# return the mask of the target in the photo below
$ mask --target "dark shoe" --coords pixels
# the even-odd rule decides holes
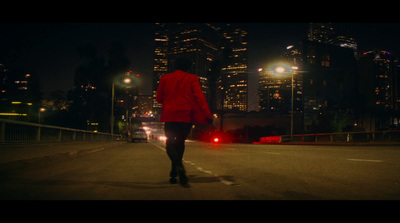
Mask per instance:
[[[169,180],[170,184],[177,184],[178,181],[177,180],[175,177],[171,177]]]
[[[177,173],[179,178],[179,182],[182,186],[187,185],[188,181],[188,179],[186,175],[185,170],[182,165],[181,167],[177,167]]]

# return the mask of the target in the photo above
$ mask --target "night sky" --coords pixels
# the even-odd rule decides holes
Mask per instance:
[[[0,62],[8,68],[22,66],[28,69],[33,69],[39,77],[44,95],[52,91],[60,89],[66,91],[72,89],[75,70],[80,65],[80,58],[78,54],[77,48],[86,44],[90,44],[94,46],[98,52],[98,56],[107,57],[107,51],[113,42],[120,41],[126,47],[126,55],[130,61],[133,72],[148,76],[152,76],[153,56],[153,39],[154,27],[152,23],[12,23],[8,24],[0,24],[0,28],[2,31],[0,38]]]
[[[72,89],[75,70],[80,63],[77,48],[87,43],[93,45],[98,51],[99,56],[107,57],[106,53],[112,42],[119,41],[123,43],[126,49],[126,54],[131,63],[130,69],[144,77],[144,86],[140,92],[144,94],[151,94],[151,87],[153,63],[153,48],[154,23],[102,23],[98,22],[92,23],[82,23],[78,22],[70,23],[54,22],[36,23],[20,23],[0,23],[0,62],[9,68],[16,67],[23,67],[33,70],[38,76],[45,97],[50,92],[59,89],[65,91]],[[308,23],[242,23],[241,26],[248,31],[249,35],[249,69],[250,73],[274,58],[289,45],[300,42],[307,38]],[[340,33],[348,33],[357,40],[359,49],[366,51],[377,49],[390,51],[395,55],[400,56],[400,23],[333,23],[334,30]],[[249,76],[249,95],[255,94],[257,86],[257,77]]]

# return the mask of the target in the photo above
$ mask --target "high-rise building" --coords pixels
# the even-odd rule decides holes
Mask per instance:
[[[358,59],[358,45],[357,41],[353,38],[346,35],[339,35],[334,37],[328,42],[331,44],[341,47],[345,48],[349,48],[353,50],[355,59]]]
[[[248,48],[247,33],[245,30],[228,25],[223,32],[224,41],[221,50],[224,57],[222,60],[222,68],[221,75],[217,82],[218,91],[217,96],[217,101],[222,103],[217,103],[217,109],[243,111],[247,111],[248,101],[248,72],[247,74],[248,66],[247,56]]]
[[[308,40],[311,41],[315,41],[321,43],[327,43],[332,39],[333,35],[333,28],[331,23],[310,23],[309,25]]]
[[[331,44],[346,48],[350,48],[354,50],[355,52],[357,49],[357,43],[355,39],[354,38],[343,35],[339,35],[330,40],[329,43],[331,43]]]
[[[138,113],[136,114],[140,114],[141,117],[153,117],[153,110],[152,101],[153,99],[151,95],[141,95],[141,94],[137,96],[136,97],[138,109]]]
[[[166,74],[168,71],[168,43],[169,39],[168,34],[168,29],[166,24],[162,23],[156,23],[157,27],[155,34],[154,44],[155,44],[154,56],[153,83],[153,108],[158,111],[160,107],[161,109],[161,104],[160,104],[155,100],[157,91],[157,88],[162,75]]]
[[[284,64],[274,64],[269,67],[259,70],[259,91],[260,99],[259,104],[261,112],[262,111],[276,112],[283,113],[291,112],[292,86],[291,78],[293,73],[293,109],[295,113],[303,110],[302,102],[303,86],[303,74],[301,70],[302,68],[300,63],[301,57],[301,53],[297,46],[291,45],[286,48],[286,50],[283,55]],[[274,70],[283,65],[287,71],[285,74],[279,74]]]
[[[325,122],[334,114],[338,113],[351,115],[355,113],[358,92],[357,69],[356,61],[352,49],[337,46],[330,44],[326,44],[314,41],[303,41],[303,48],[302,56],[303,64],[303,69],[306,71],[303,76],[303,80],[304,126],[306,130],[319,132],[326,131],[331,131],[331,129],[323,129],[328,126]]]
[[[278,112],[283,113],[290,112],[291,96],[291,75],[281,76],[283,75],[277,75],[273,70],[267,69],[260,69],[259,78],[259,88],[260,102],[259,100],[260,111]]]
[[[7,68],[2,64],[0,64],[0,103],[7,100],[9,93],[7,91],[8,86],[9,86],[8,82],[9,80],[7,72]]]
[[[386,51],[369,51],[364,53],[361,59],[360,64],[360,68],[363,75],[361,82],[364,83],[359,86],[363,89],[361,90],[369,91],[369,93],[363,91],[362,93],[370,96],[369,101],[373,104],[378,108],[386,111],[390,109],[394,109],[396,104],[395,92],[396,88],[394,86],[396,82],[395,79],[396,79],[394,63],[395,59],[390,52]],[[368,83],[363,80],[369,80]]]
[[[162,106],[155,101],[156,93],[161,76],[169,72],[173,72],[175,59],[182,56],[191,58],[193,65],[189,72],[198,75],[202,89],[211,107],[219,109],[245,111],[247,110],[247,33],[245,30],[228,25],[222,29],[213,24],[201,23],[157,23],[157,30],[155,34],[155,48],[154,63],[153,86],[153,107],[156,114]],[[212,68],[218,61],[220,65],[220,72],[215,72]],[[219,83],[210,83],[209,77],[216,74],[219,76],[214,80]],[[211,90],[210,87],[216,88]]]
[[[345,33],[340,34],[335,31],[332,25],[332,23],[310,23],[309,25],[308,40],[321,43],[330,44],[341,47],[345,48],[349,48],[353,50],[355,58],[357,59],[358,57],[358,45],[357,41],[353,38],[348,35],[350,35],[349,30]]]
[[[169,63],[169,72],[173,71],[175,66],[174,63],[176,58],[183,56],[191,58],[193,65],[189,72],[199,76],[200,84],[205,95],[208,99],[209,89],[208,78],[207,78],[211,63],[211,62],[215,60],[218,52],[220,38],[218,38],[218,28],[215,27],[209,24],[201,23],[179,23],[177,24],[171,24],[169,30],[169,35],[170,39],[169,43],[169,53],[168,57]]]
[[[6,68],[4,64],[0,64],[0,118],[6,118],[21,119],[25,120],[34,121],[37,113],[35,110],[40,102],[41,96],[40,88],[38,82],[37,78],[24,70],[20,68],[10,69]]]
[[[398,127],[400,117],[399,116],[399,86],[399,66],[398,59],[388,51],[375,50],[363,53],[358,60],[358,67],[360,75],[359,82],[359,89],[360,99],[362,102],[362,107],[364,111],[361,115],[359,121],[361,127],[368,131],[386,130],[396,126]]]
[[[218,52],[219,43],[218,30],[219,29],[209,24],[201,23],[157,23],[157,29],[155,37],[155,52],[154,63],[153,86],[153,98],[155,99],[157,89],[159,81],[162,75],[169,72],[173,72],[175,59],[182,56],[191,58],[194,64],[189,72],[198,75],[202,89],[206,96],[207,97],[209,93],[209,88],[207,78],[208,71],[211,63],[215,59]],[[160,108],[159,104],[155,102],[153,106],[155,108]]]

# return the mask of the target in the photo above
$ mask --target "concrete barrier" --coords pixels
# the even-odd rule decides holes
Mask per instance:
[[[255,142],[252,144],[272,144],[281,143],[282,141],[282,136],[268,136],[266,137],[261,137],[259,142]]]

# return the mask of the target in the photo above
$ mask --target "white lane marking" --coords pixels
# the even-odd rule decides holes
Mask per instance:
[[[374,160],[360,159],[346,159],[349,161],[364,162],[374,162],[378,163],[379,162],[383,162],[383,160]]]
[[[166,152],[166,151],[167,150],[162,147],[154,143],[150,142],[150,143],[158,148],[163,151]]]
[[[215,177],[222,183],[229,186],[233,185],[234,186],[242,186],[239,184],[237,184],[231,181],[226,180],[222,177],[216,174],[211,171],[205,170],[201,167],[197,167],[196,169],[201,172],[211,175]],[[185,163],[188,163],[192,165],[196,165],[190,161],[188,161],[184,160]]]
[[[266,154],[280,155],[280,153],[270,152],[262,152]]]
[[[197,164],[193,163],[195,162],[187,161],[183,159],[183,161],[191,165],[195,166]]]
[[[222,183],[229,186],[233,185],[234,186],[242,186],[240,184],[236,184],[233,182],[225,180],[221,177],[218,176],[217,179]]]
[[[196,167],[197,170],[204,173],[214,176],[222,183],[226,185],[242,186],[239,184],[235,184],[235,183],[224,179],[216,174],[215,174],[211,171],[205,170],[201,167],[197,166],[194,162],[187,160],[183,159],[183,163],[184,162]],[[151,142],[150,143],[158,148],[163,151],[166,152],[166,149],[158,145]]]

